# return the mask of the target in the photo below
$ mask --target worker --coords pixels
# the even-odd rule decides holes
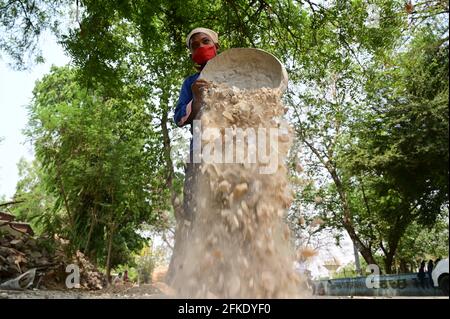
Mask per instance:
[[[181,127],[192,123],[193,119],[195,119],[200,109],[203,90],[207,88],[208,82],[198,78],[201,71],[209,60],[216,56],[219,46],[217,33],[207,28],[196,28],[189,33],[186,39],[186,45],[190,52],[191,59],[195,62],[195,68],[200,71],[186,78],[182,86],[178,102],[175,111],[174,120],[177,125]]]
[[[186,36],[186,45],[189,50],[191,58],[198,72],[186,78],[183,83],[174,116],[175,123],[180,127],[187,125],[191,125],[191,135],[193,132],[193,120],[198,118],[202,102],[203,93],[208,87],[209,83],[202,79],[198,79],[200,72],[205,66],[209,60],[215,57],[219,48],[218,35],[215,31],[203,27],[194,29]],[[191,139],[189,160],[185,168],[184,197],[183,202],[184,218],[189,221],[194,220],[195,205],[195,189],[197,172],[199,168],[199,163],[194,163],[193,156],[193,144]]]
[[[123,283],[122,272],[118,272],[120,273],[114,278],[113,283],[114,286],[119,285]]]

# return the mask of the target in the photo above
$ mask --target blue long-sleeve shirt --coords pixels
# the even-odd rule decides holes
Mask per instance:
[[[183,126],[187,124],[193,124],[190,122],[180,123],[183,117],[185,117],[187,112],[187,108],[188,104],[192,101],[193,97],[191,86],[199,77],[200,73],[197,73],[190,76],[185,79],[182,86],[177,104],[175,109],[174,118],[175,123],[179,126]]]
[[[174,120],[177,126],[183,126],[187,124],[191,125],[190,129],[191,135],[193,132],[192,122],[187,122],[181,123],[182,119],[187,115],[187,106],[193,101],[193,96],[191,87],[194,82],[199,78],[200,73],[196,73],[186,78],[183,83],[175,110],[174,115]],[[193,141],[191,137],[190,144],[190,153],[189,157],[191,163],[193,160]]]

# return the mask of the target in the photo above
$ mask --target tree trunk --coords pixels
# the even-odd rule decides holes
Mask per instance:
[[[343,209],[343,214],[342,225],[349,235],[353,243],[361,254],[367,263],[377,265],[370,248],[365,246],[362,242],[357,235],[352,222],[351,211],[348,202],[344,186],[341,180],[336,171],[336,167],[332,165],[332,161],[326,161],[319,151],[315,148],[313,144],[309,143],[305,138],[303,141],[315,155],[317,158],[327,170],[331,176],[338,192],[339,196]],[[300,130],[299,134],[302,136],[302,132]],[[332,156],[328,156],[328,158],[332,158]]]
[[[343,208],[344,213],[344,217],[342,221],[343,225],[350,237],[356,247],[363,257],[365,261],[369,264],[377,265],[370,248],[365,246],[357,235],[352,222],[351,213],[344,187],[341,181],[334,168],[328,166],[327,169],[331,175],[333,180],[335,184],[340,197]]]
[[[388,254],[385,258],[385,270],[386,274],[391,274],[392,272],[393,257],[395,257],[391,254]]]
[[[185,223],[185,219],[178,219],[177,221],[174,239],[175,239],[173,252],[171,258],[165,280],[167,284],[171,285],[178,269],[181,267],[184,259],[184,251],[185,253],[184,245],[186,244],[189,233],[189,227]]]
[[[400,273],[407,273],[412,271],[412,268],[411,271],[407,261],[403,259],[401,259],[400,262]]]
[[[75,229],[74,224],[74,216],[72,215],[66,192],[64,186],[61,173],[60,170],[59,161],[56,161],[57,181],[58,181],[61,194],[63,197],[64,203],[69,219],[70,227],[68,228],[72,230]]]
[[[93,230],[96,224],[96,216],[95,212],[96,208],[94,206],[93,210],[94,210],[93,216],[93,220],[91,220],[91,224],[90,225],[88,234],[85,246],[85,247],[84,251],[87,255],[89,251],[90,252],[89,246],[91,237],[92,237]]]
[[[397,250],[400,239],[402,236],[404,232],[397,228],[401,228],[401,224],[400,227],[394,227],[392,235],[389,241],[389,250],[385,256],[384,262],[385,266],[385,270],[386,274],[391,274],[392,272],[392,267]]]
[[[388,251],[382,248],[385,255],[384,264],[386,273],[389,274],[393,272],[392,268],[394,261],[395,256],[397,252],[399,243],[412,219],[412,213],[416,206],[413,207],[406,212],[397,217],[392,228],[390,230],[388,241]]]
[[[115,230],[115,225],[113,224],[110,229],[110,232],[108,242],[108,248],[106,266],[106,274],[108,282],[109,283],[111,283],[111,262],[112,246],[113,238]]]
[[[353,243],[357,248],[366,262],[370,265],[370,264],[377,265],[377,262],[376,262],[370,249],[363,244],[357,235],[353,227],[350,223],[346,222],[344,222],[344,227],[349,235]]]
[[[174,172],[173,163],[170,155],[171,153],[171,146],[168,125],[168,112],[164,110],[161,120],[161,124],[163,139],[164,151],[164,155],[166,163],[167,173],[166,185],[171,192],[171,203],[173,208],[176,221],[174,241],[174,246],[166,277],[166,282],[170,284],[175,275],[176,271],[179,267],[183,258],[183,254],[184,250],[183,246],[187,239],[189,229],[186,225],[181,203],[177,198],[177,193],[173,185],[173,180]]]

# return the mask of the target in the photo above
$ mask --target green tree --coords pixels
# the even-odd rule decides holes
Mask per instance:
[[[421,260],[443,258],[449,255],[449,247],[448,245],[449,233],[448,210],[447,213],[443,216],[439,218],[433,227],[425,227],[415,222],[410,225],[401,239],[399,245],[395,261],[396,268],[401,272],[417,271]]]
[[[0,0],[0,54],[4,53],[12,59],[10,63],[14,68],[19,70],[28,68],[40,62],[44,61],[41,50],[42,41],[40,41],[43,34],[51,32],[55,34],[59,34],[62,22],[71,14],[70,1],[40,0]],[[78,13],[78,0],[77,2],[77,15]]]
[[[29,162],[22,158],[17,165],[19,173],[19,180],[16,186],[16,191],[14,195],[14,200],[18,203],[11,207],[11,211],[16,215],[17,219],[30,223],[34,231],[38,235],[47,235],[52,236],[58,233],[63,228],[64,218],[64,212],[55,206],[56,200],[55,196],[47,192],[44,183],[45,174],[39,162],[36,160]]]
[[[367,211],[377,211],[376,217],[387,224],[378,230],[385,233],[379,239],[381,248],[386,255],[385,268],[389,273],[400,240],[410,224],[414,223],[431,228],[448,208],[448,127],[448,41],[441,37],[447,32],[438,22],[433,27],[425,26],[420,29],[406,52],[399,54],[394,66],[377,74],[369,81],[368,97],[370,112],[355,128],[358,141],[345,158],[346,163],[350,165],[350,170],[359,177],[358,186],[363,190],[363,184],[368,189],[363,197]]]
[[[129,252],[140,248],[143,240],[135,231],[142,222],[151,223],[158,215],[164,205],[163,177],[159,173],[160,149],[150,126],[143,126],[152,121],[145,109],[145,102],[132,86],[123,86],[122,91],[122,99],[110,98],[101,94],[101,90],[88,90],[77,83],[76,71],[68,68],[53,68],[51,73],[38,82],[34,91],[34,100],[30,108],[30,121],[27,133],[34,143],[37,160],[41,163],[44,174],[43,182],[48,193],[56,197],[55,209],[64,209],[64,222],[60,232],[69,238],[73,249],[80,249],[89,255],[94,261],[98,259],[106,267],[108,275],[115,262],[123,263],[124,259],[120,257],[120,251]]]
[[[414,58],[428,55],[426,46],[414,46],[410,39],[429,39],[428,46],[443,45],[442,51],[447,52],[448,40],[445,35],[445,19],[435,17],[435,12],[429,10],[426,19],[435,34],[432,38],[422,34],[420,25],[414,24],[414,32],[410,33],[401,12],[402,6],[392,6],[390,15],[383,16],[375,33],[389,31],[387,41],[372,42],[370,37],[358,37],[354,44],[360,42],[361,52],[338,50],[339,42],[328,52],[336,56],[327,67],[322,66],[323,61],[329,58],[326,50],[322,58],[314,60],[318,69],[325,73],[316,72],[317,76],[303,77],[309,80],[288,96],[288,103],[292,105],[294,122],[299,139],[306,147],[303,160],[307,177],[315,180],[316,184],[305,188],[303,194],[305,206],[312,202],[325,223],[333,227],[343,229],[348,233],[367,263],[376,264],[379,259],[376,254],[382,253],[385,271],[389,272],[400,240],[409,224],[418,218],[432,225],[442,210],[442,205],[448,205],[446,186],[443,181],[448,179],[448,116],[442,107],[448,103],[448,90],[440,89],[449,85],[444,82],[442,86],[432,84],[448,72],[448,53],[436,53],[433,58],[418,62],[418,70],[428,70],[419,73],[410,66],[415,65]],[[386,129],[397,125],[398,115],[419,119],[407,107],[394,109],[394,99],[406,106],[409,96],[404,87],[417,87],[419,83],[438,89],[437,99],[428,97],[414,108],[429,113],[425,122],[405,120],[403,130]],[[383,153],[392,158],[390,162],[382,161],[384,170],[375,171],[375,162],[380,159],[373,152]],[[415,162],[422,162],[423,174],[418,180],[411,178],[416,169],[410,165]],[[422,149],[423,158],[417,157],[418,151],[400,152],[397,148],[399,141],[406,147]],[[368,35],[356,20],[349,22],[344,24],[356,23],[355,28],[348,31]],[[396,76],[394,81],[386,80],[396,71],[398,75],[408,73],[409,77]],[[433,131],[434,140],[424,138],[423,131]],[[369,147],[357,149],[369,141],[378,141]],[[355,169],[362,160],[366,168],[359,170]],[[320,203],[314,203],[315,197],[321,198]],[[383,112],[376,113],[380,106],[384,108]],[[424,166],[433,157],[433,164]],[[379,75],[374,81],[374,73]],[[377,106],[375,100],[382,103]],[[387,109],[391,110],[388,118]],[[436,186],[430,187],[429,182]],[[364,135],[358,133],[364,131]]]

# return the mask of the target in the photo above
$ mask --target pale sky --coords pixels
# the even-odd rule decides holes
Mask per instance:
[[[30,102],[35,81],[41,78],[45,74],[49,72],[51,65],[61,66],[66,64],[70,61],[56,41],[53,36],[43,35],[42,44],[43,55],[46,61],[44,64],[40,64],[27,71],[18,72],[11,69],[7,64],[3,55],[0,61],[0,139],[3,139],[0,143],[0,196],[5,194],[7,198],[13,197],[18,179],[17,164],[20,158],[24,157],[28,160],[33,159],[33,151],[31,145],[25,143],[25,138],[22,133],[27,123],[27,114],[26,107]]]

